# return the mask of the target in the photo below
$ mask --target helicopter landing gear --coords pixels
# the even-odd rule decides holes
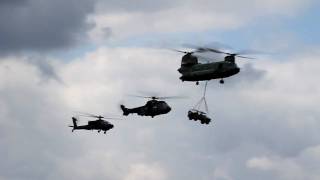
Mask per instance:
[[[224,80],[222,79],[218,82],[220,82],[220,84],[224,84]]]
[[[98,132],[99,134],[101,130],[98,130]]]
[[[106,134],[106,131],[104,131],[104,134]]]
[[[196,85],[199,85],[199,81],[198,82],[197,80]]]

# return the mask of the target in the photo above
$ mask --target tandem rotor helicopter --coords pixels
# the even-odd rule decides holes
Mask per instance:
[[[86,114],[88,113],[80,115],[78,116],[81,116],[95,118],[97,118],[97,120],[90,121],[89,120],[87,125],[80,125],[80,127],[77,123],[78,119],[76,117],[72,117],[73,125],[74,126],[68,126],[73,128],[72,131],[72,132],[75,130],[98,130],[98,134],[99,133],[102,131],[104,131],[104,134],[106,134],[106,132],[114,127],[115,126],[106,120],[107,119],[112,119],[114,120],[119,118],[114,118],[99,116],[91,114]]]
[[[151,116],[153,119],[153,117],[158,115],[165,114],[169,113],[171,111],[171,107],[164,101],[161,100],[168,99],[172,99],[183,98],[185,97],[175,96],[160,97],[152,96],[143,96],[129,95],[131,96],[141,98],[145,98],[149,99],[144,106],[137,107],[133,108],[127,108],[123,105],[120,105],[121,110],[122,109],[124,117],[125,116],[135,113],[141,116]]]
[[[235,53],[231,53],[227,52],[214,48],[200,47],[196,47],[194,51],[190,51],[190,52],[173,49],[171,50],[186,54],[182,58],[181,63],[181,67],[177,70],[182,76],[179,78],[183,81],[195,81],[197,86],[199,83],[199,81],[207,81],[213,79],[220,79],[219,83],[223,84],[225,78],[232,76],[240,72],[240,68],[236,65],[235,59],[236,57],[250,59],[256,59],[249,57],[241,55],[244,54],[255,54],[260,53],[252,50],[247,50]],[[199,63],[198,57],[202,57],[194,53],[201,53],[205,52],[211,52],[221,54],[225,54],[224,60],[222,61],[215,62]]]

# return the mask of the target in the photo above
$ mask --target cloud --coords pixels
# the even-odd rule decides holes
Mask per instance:
[[[90,16],[89,21],[96,25],[94,29],[88,33],[95,39],[99,39],[99,30],[108,27],[113,29],[113,35],[111,39],[116,40],[122,40],[129,37],[142,36],[149,33],[154,34],[176,33],[201,32],[211,30],[225,30],[236,29],[244,26],[253,21],[260,20],[269,17],[289,17],[294,16],[307,9],[313,1],[291,0],[284,0],[280,2],[276,1],[261,1],[247,0],[235,3],[232,1],[210,1],[206,0],[196,1],[161,1],[161,3],[151,3],[142,0],[139,5],[134,5],[128,1],[123,1],[116,3],[112,1],[100,1],[96,7],[96,13]]]
[[[287,172],[296,168],[303,174],[312,172],[312,178],[317,176],[317,171],[312,169],[317,162],[317,156],[319,141],[319,124],[317,120],[320,114],[317,109],[318,87],[311,78],[316,76],[318,67],[317,54],[311,56],[304,54],[290,57],[290,61],[272,61],[265,59],[241,67],[248,67],[250,73],[259,74],[258,79],[243,78],[241,83],[226,79],[226,85],[221,85],[216,81],[211,81],[207,96],[213,122],[208,127],[187,119],[186,112],[201,96],[203,85],[195,86],[194,83],[180,82],[178,71],[180,55],[151,48],[112,48],[102,47],[72,61],[55,64],[56,72],[66,85],[62,86],[53,80],[39,86],[42,76],[36,68],[29,63],[14,58],[0,63],[0,112],[0,133],[1,157],[2,161],[0,171],[2,177],[8,179],[19,179],[23,178],[36,179],[68,179],[72,178],[83,179],[113,179],[117,180],[141,178],[168,179],[263,179],[281,179],[294,176],[287,176]],[[169,114],[153,118],[130,116],[123,121],[110,121],[116,126],[105,135],[92,131],[80,131],[71,133],[67,126],[74,111],[82,111],[99,114],[112,113],[122,115],[117,105],[123,100],[125,104],[132,106],[144,105],[145,99],[128,98],[125,94],[138,92],[142,90],[154,91],[167,95],[188,95],[190,99],[175,101],[167,100],[173,109]],[[289,167],[289,171],[274,170],[283,159]],[[81,124],[87,123],[86,119],[81,119]],[[299,81],[302,86],[296,86]]]
[[[48,50],[61,49],[68,47],[77,43],[79,40],[84,39],[85,33],[90,26],[86,22],[86,16],[93,11],[93,1],[76,1],[72,0],[62,1],[63,0],[53,1],[25,0],[23,1],[0,2],[5,5],[0,7],[0,37],[1,41],[0,48],[0,53],[10,53],[22,51],[35,51],[35,52]]]
[[[317,170],[319,167],[319,160],[320,155],[319,150],[319,145],[306,148],[297,156],[295,157],[286,158],[274,156],[254,157],[248,160],[246,164],[248,168],[260,171],[266,171],[270,173],[274,174],[274,178],[286,180],[287,179],[302,179],[315,180],[319,178],[320,174]]]
[[[130,167],[128,174],[124,179],[125,180],[163,180],[167,179],[166,176],[166,174],[164,170],[156,164],[141,164],[137,163],[139,164],[135,164]]]

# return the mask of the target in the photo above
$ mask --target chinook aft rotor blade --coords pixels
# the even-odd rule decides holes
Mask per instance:
[[[256,59],[254,58],[240,55],[240,53],[232,53],[226,52],[219,50],[211,48],[206,48],[206,50],[212,52],[216,53],[225,54],[231,56],[239,57],[241,58],[252,59]]]
[[[190,52],[180,50],[174,49],[170,49],[170,50],[182,53],[186,54],[189,53],[194,53],[192,51]]]

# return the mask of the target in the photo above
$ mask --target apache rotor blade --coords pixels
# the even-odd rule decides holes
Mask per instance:
[[[99,118],[99,116],[93,115],[87,115],[83,114],[85,115],[80,115],[78,116],[86,117]]]
[[[95,115],[90,113],[78,112],[79,116],[86,117],[96,118],[101,119],[105,118],[116,119],[116,117],[112,118],[114,117],[109,117],[114,115],[110,114],[105,115],[105,113],[103,116],[101,115]]]

